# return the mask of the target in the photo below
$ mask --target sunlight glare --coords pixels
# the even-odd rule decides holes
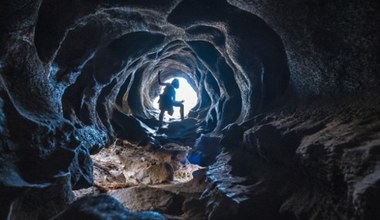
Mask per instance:
[[[186,117],[191,109],[197,105],[198,99],[197,94],[185,78],[181,77],[176,77],[179,81],[179,87],[176,91],[176,100],[179,101],[184,100],[184,113],[185,117]],[[167,121],[171,119],[180,119],[180,114],[179,107],[174,107],[174,112],[172,116],[169,116],[166,111],[164,118],[164,121]],[[159,100],[159,96],[157,96],[153,101],[153,106],[154,108],[159,109],[159,105],[158,100]],[[171,81],[175,78],[171,78],[167,80],[166,79],[165,83],[171,83]],[[166,86],[161,86],[160,93],[161,94]]]

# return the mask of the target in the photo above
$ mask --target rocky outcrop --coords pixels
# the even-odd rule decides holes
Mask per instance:
[[[104,190],[111,189],[124,188],[129,186],[148,185],[153,185],[174,182],[187,182],[193,179],[192,172],[205,168],[188,162],[187,156],[191,148],[186,146],[181,146],[174,144],[167,144],[159,149],[155,149],[148,146],[142,147],[137,146],[125,141],[118,140],[112,145],[105,148],[95,155],[91,156],[94,162],[94,185]]]
[[[233,218],[248,218],[253,215],[257,219],[376,219],[380,214],[373,205],[377,203],[380,191],[378,190],[379,178],[377,168],[379,164],[378,156],[379,116],[379,100],[377,96],[371,98],[360,96],[333,103],[328,100],[323,100],[311,106],[301,107],[295,110],[288,109],[271,113],[264,117],[257,116],[251,121],[231,129],[229,133],[222,142],[225,150],[217,158],[217,162],[209,167],[208,176],[212,181],[203,197],[208,200],[208,215],[210,219]],[[236,142],[235,136],[242,136],[241,141]],[[322,108],[319,103],[324,103]]]
[[[377,88],[379,63],[377,60],[379,44],[379,28],[380,16],[375,12],[380,9],[380,4],[375,1],[326,1],[314,0],[306,2],[294,0],[278,3],[274,1],[238,0],[227,0],[232,4],[248,11],[260,17],[281,36],[289,62],[291,83],[297,92],[297,96],[324,95],[340,95],[344,93],[354,93],[371,88]]]
[[[166,219],[165,217],[156,212],[146,211],[147,212],[134,213],[127,209],[118,201],[116,199],[106,195],[98,195],[100,196],[88,197],[83,197],[79,199],[73,203],[64,211],[53,218],[54,220],[75,219],[132,219],[143,219],[162,220]]]

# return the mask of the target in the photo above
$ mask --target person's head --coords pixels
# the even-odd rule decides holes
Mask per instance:
[[[176,78],[174,78],[171,83],[172,86],[177,89],[179,88],[179,80]]]

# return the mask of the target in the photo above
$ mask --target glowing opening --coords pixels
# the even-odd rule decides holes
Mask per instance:
[[[176,91],[176,99],[177,101],[184,100],[184,116],[186,117],[191,109],[196,106],[197,102],[198,104],[198,99],[196,91],[193,88],[184,77],[176,77],[179,81],[179,87]],[[180,119],[180,111],[179,107],[174,107],[174,112],[172,116],[171,116],[166,112],[164,116],[164,121],[167,121],[175,119]],[[157,96],[153,101],[153,107],[159,110],[159,96]],[[166,79],[165,83],[171,83],[171,81],[175,78],[171,78],[167,80]],[[166,86],[161,86],[160,93],[161,94]]]

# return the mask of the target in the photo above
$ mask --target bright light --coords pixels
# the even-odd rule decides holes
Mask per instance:
[[[176,77],[179,81],[179,87],[176,91],[176,100],[179,101],[184,100],[184,115],[187,116],[190,110],[194,107],[195,107],[198,101],[197,94],[185,78],[181,77]],[[169,116],[167,112],[165,112],[164,121],[167,121],[171,119],[180,119],[180,114],[179,107],[174,107],[174,112],[172,116]],[[153,107],[157,109],[159,109],[159,105],[158,100],[159,100],[159,96],[154,99],[153,103]],[[170,83],[174,79],[172,78],[166,80],[165,83]],[[166,86],[161,86],[160,94],[162,93],[165,87]]]

